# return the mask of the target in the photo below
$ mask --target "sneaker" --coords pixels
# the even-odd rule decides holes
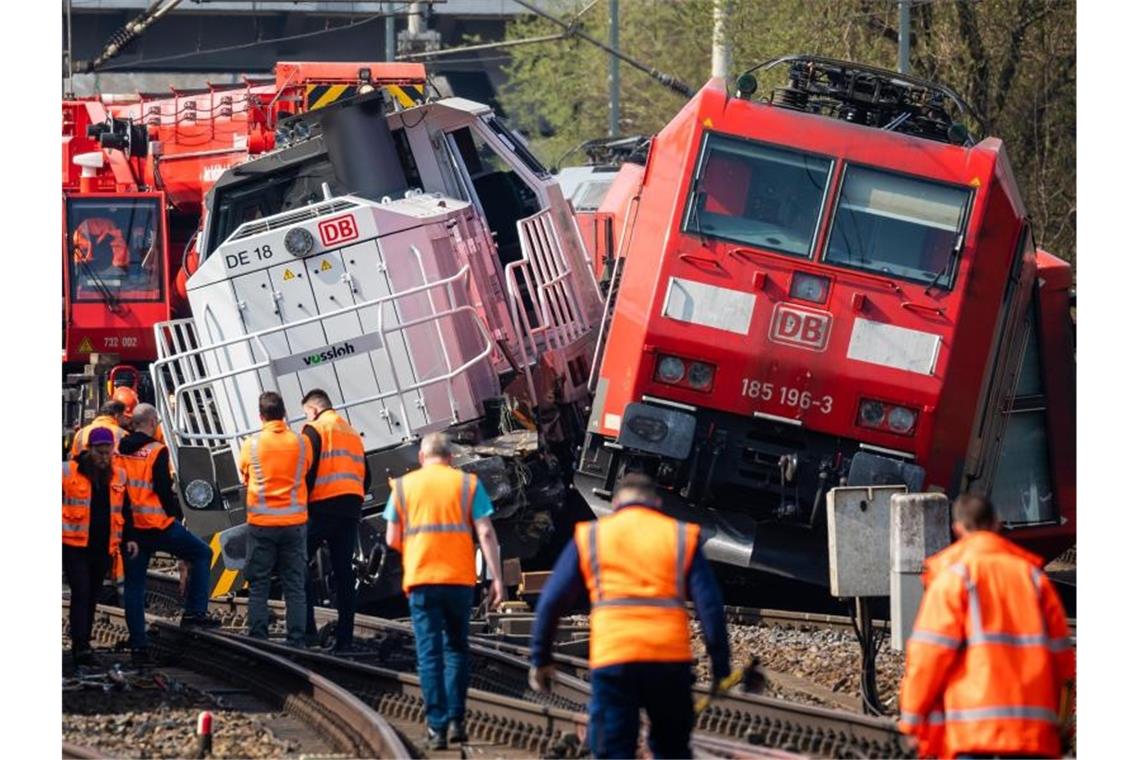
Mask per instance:
[[[468,738],[465,726],[465,722],[461,720],[453,720],[449,722],[448,731],[448,739],[450,742],[463,743],[467,742]]]
[[[157,662],[152,657],[148,649],[132,649],[130,655],[131,667],[136,668],[143,669],[157,666]]]
[[[427,733],[427,749],[435,751],[447,749],[447,738],[442,730],[435,730],[428,726]]]
[[[181,627],[192,627],[208,629],[217,628],[221,626],[221,622],[214,618],[202,613],[195,614],[183,613],[181,620]]]

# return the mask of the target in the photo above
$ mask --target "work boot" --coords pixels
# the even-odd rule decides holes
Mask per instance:
[[[221,627],[221,622],[203,613],[183,613],[181,620],[181,627],[190,627],[206,629],[211,629]]]
[[[427,730],[427,749],[433,751],[446,750],[448,745],[445,733],[441,730],[435,730],[429,726]]]
[[[152,658],[148,649],[132,649],[130,655],[131,666],[134,668],[143,669],[155,667],[159,664]]]
[[[74,668],[97,668],[101,666],[101,663],[92,650],[88,647],[72,650],[72,660]]]
[[[450,720],[448,728],[448,742],[463,743],[467,742],[468,738],[464,720]]]

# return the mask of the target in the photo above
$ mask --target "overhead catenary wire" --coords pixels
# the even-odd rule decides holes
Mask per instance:
[[[136,60],[111,66],[105,66],[98,68],[101,72],[124,69],[135,69],[142,66],[201,56],[246,49],[283,42],[310,38],[362,26],[384,18],[407,15],[399,13],[377,13],[362,19],[315,31],[258,40],[252,42],[203,50],[199,50],[167,56]]]

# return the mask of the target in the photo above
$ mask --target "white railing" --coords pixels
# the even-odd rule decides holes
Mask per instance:
[[[179,352],[176,347],[198,343],[192,320],[178,320],[155,325],[161,355],[152,368],[161,419],[172,440],[184,445],[239,444],[242,437],[257,431],[257,427],[225,430],[212,396],[215,383],[253,372],[260,392],[271,390],[279,391],[275,376],[270,370],[274,359],[265,347],[263,338],[311,323],[371,308],[377,307],[377,327],[385,353],[392,367],[391,343],[385,336],[425,324],[464,313],[469,314],[482,340],[482,348],[455,368],[447,357],[445,371],[435,376],[402,385],[397,374],[393,373],[394,388],[362,398],[347,400],[335,408],[343,409],[396,397],[405,420],[410,419],[403,395],[441,383],[447,383],[451,414],[450,424],[458,421],[452,381],[489,358],[494,344],[477,310],[469,304],[455,305],[450,285],[465,281],[471,270],[465,265],[456,274],[378,298],[204,346],[198,345]],[[428,295],[431,314],[411,320],[398,320],[392,325],[385,325],[382,305],[441,286],[447,287],[449,308],[439,311]],[[206,365],[206,354],[237,346],[246,347],[251,364],[211,374]],[[437,332],[445,357],[446,349],[441,328]],[[272,384],[269,388],[262,380],[267,374]],[[412,438],[413,431],[406,428],[405,439]],[[305,419],[299,416],[287,420],[291,423]]]
[[[551,209],[545,209],[517,223],[523,258],[507,265],[505,269],[512,321],[522,344],[522,350],[528,365],[540,355],[549,352],[560,365],[565,365],[565,356],[561,351],[592,332],[591,311],[577,285],[577,280],[555,229]],[[528,368],[527,379],[532,398],[538,400]],[[565,366],[558,367],[564,374]],[[597,295],[596,283],[593,295]]]

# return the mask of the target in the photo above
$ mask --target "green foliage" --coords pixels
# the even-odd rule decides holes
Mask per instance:
[[[1041,246],[1072,261],[1076,258],[1076,69],[1075,0],[914,0],[912,12],[911,73],[941,82],[959,91],[989,121],[989,133],[1004,140]],[[583,141],[607,134],[609,55],[577,38],[559,41],[511,48],[502,102],[516,125],[530,136],[535,150],[550,164]],[[815,53],[894,69],[897,59],[897,2],[890,0],[734,0],[728,29],[736,72],[765,60],[790,53]],[[638,60],[698,88],[709,79],[713,0],[620,0],[621,49]],[[621,134],[654,133],[684,105],[684,99],[628,65],[621,64]],[[608,41],[608,2],[600,0],[579,17],[581,31],[599,40]],[[537,17],[522,17],[508,26],[509,40],[560,32],[553,23]],[[588,4],[567,0],[560,10],[568,20]]]

